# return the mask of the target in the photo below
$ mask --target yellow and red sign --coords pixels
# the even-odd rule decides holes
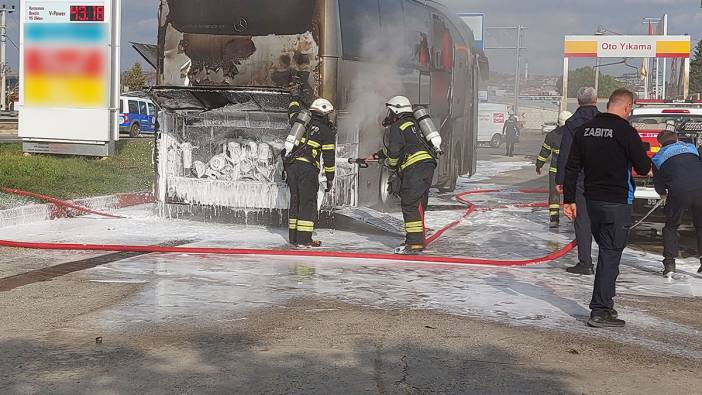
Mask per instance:
[[[642,36],[566,36],[564,46],[564,57],[633,58],[690,58],[691,42],[689,36]]]
[[[105,50],[101,48],[79,48],[71,47],[47,48],[27,47],[24,52],[24,105],[73,107],[86,108],[105,105],[107,101],[108,81],[108,67],[106,63]]]
[[[99,109],[109,107],[109,94],[111,70],[109,62],[110,54],[108,45],[110,41],[109,25],[105,20],[105,3],[99,0],[86,0],[89,4],[82,3],[78,0],[31,0],[24,3],[25,15],[22,27],[22,49],[23,93],[22,98],[24,106],[64,108]]]

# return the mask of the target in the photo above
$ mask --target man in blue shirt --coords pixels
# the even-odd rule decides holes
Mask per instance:
[[[657,136],[662,148],[653,158],[654,169],[654,184],[657,192],[666,202],[665,206],[666,222],[663,232],[664,245],[663,258],[664,270],[663,274],[668,275],[676,271],[675,259],[679,256],[678,230],[685,212],[691,210],[697,237],[698,257],[702,257],[702,162],[699,151],[695,145],[679,141],[676,132],[664,131]],[[702,265],[697,272],[702,273]]]

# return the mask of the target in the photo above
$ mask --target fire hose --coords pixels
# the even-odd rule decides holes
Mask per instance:
[[[158,253],[198,254],[303,257],[362,259],[424,263],[468,265],[509,266],[524,266],[552,261],[563,257],[575,248],[577,242],[573,241],[565,246],[547,255],[530,259],[510,260],[490,259],[466,257],[454,257],[430,255],[401,255],[386,253],[364,253],[329,251],[313,250],[291,250],[269,249],[190,247],[176,247],[141,245],[79,244],[11,241],[7,240],[0,240],[0,246],[15,248],[50,250]],[[468,206],[461,218],[452,222],[438,230],[427,239],[428,244],[434,243],[437,239],[451,229],[456,227],[465,219],[478,210],[478,206],[464,197],[471,195],[504,192],[496,189],[490,190],[477,190],[459,193],[455,196],[456,200]],[[2,192],[25,196],[31,196],[61,206],[84,212],[111,218],[123,218],[112,214],[103,213],[68,202],[47,196],[9,188],[0,188]],[[543,207],[544,203],[529,203],[513,206],[516,207]],[[540,193],[546,191],[526,190],[518,190],[522,193]]]
[[[661,199],[650,209],[648,213],[643,216],[639,221],[632,225],[625,228],[631,230],[636,228],[643,224],[658,208],[665,204],[665,199]]]
[[[124,219],[124,217],[90,209],[86,207],[80,206],[73,203],[45,195],[34,193],[12,188],[1,187],[0,191],[9,194],[32,198],[53,204],[59,207],[72,209],[81,212],[109,218]]]

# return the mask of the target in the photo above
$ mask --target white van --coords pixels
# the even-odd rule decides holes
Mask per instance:
[[[488,144],[492,147],[496,148],[500,147],[504,139],[503,133],[504,125],[509,116],[508,109],[508,105],[504,104],[488,103],[479,103],[478,142],[482,144]]]

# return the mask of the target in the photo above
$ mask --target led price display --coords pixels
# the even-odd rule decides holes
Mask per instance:
[[[104,22],[104,6],[93,6],[75,5],[71,5],[70,8],[70,21],[95,21]]]

